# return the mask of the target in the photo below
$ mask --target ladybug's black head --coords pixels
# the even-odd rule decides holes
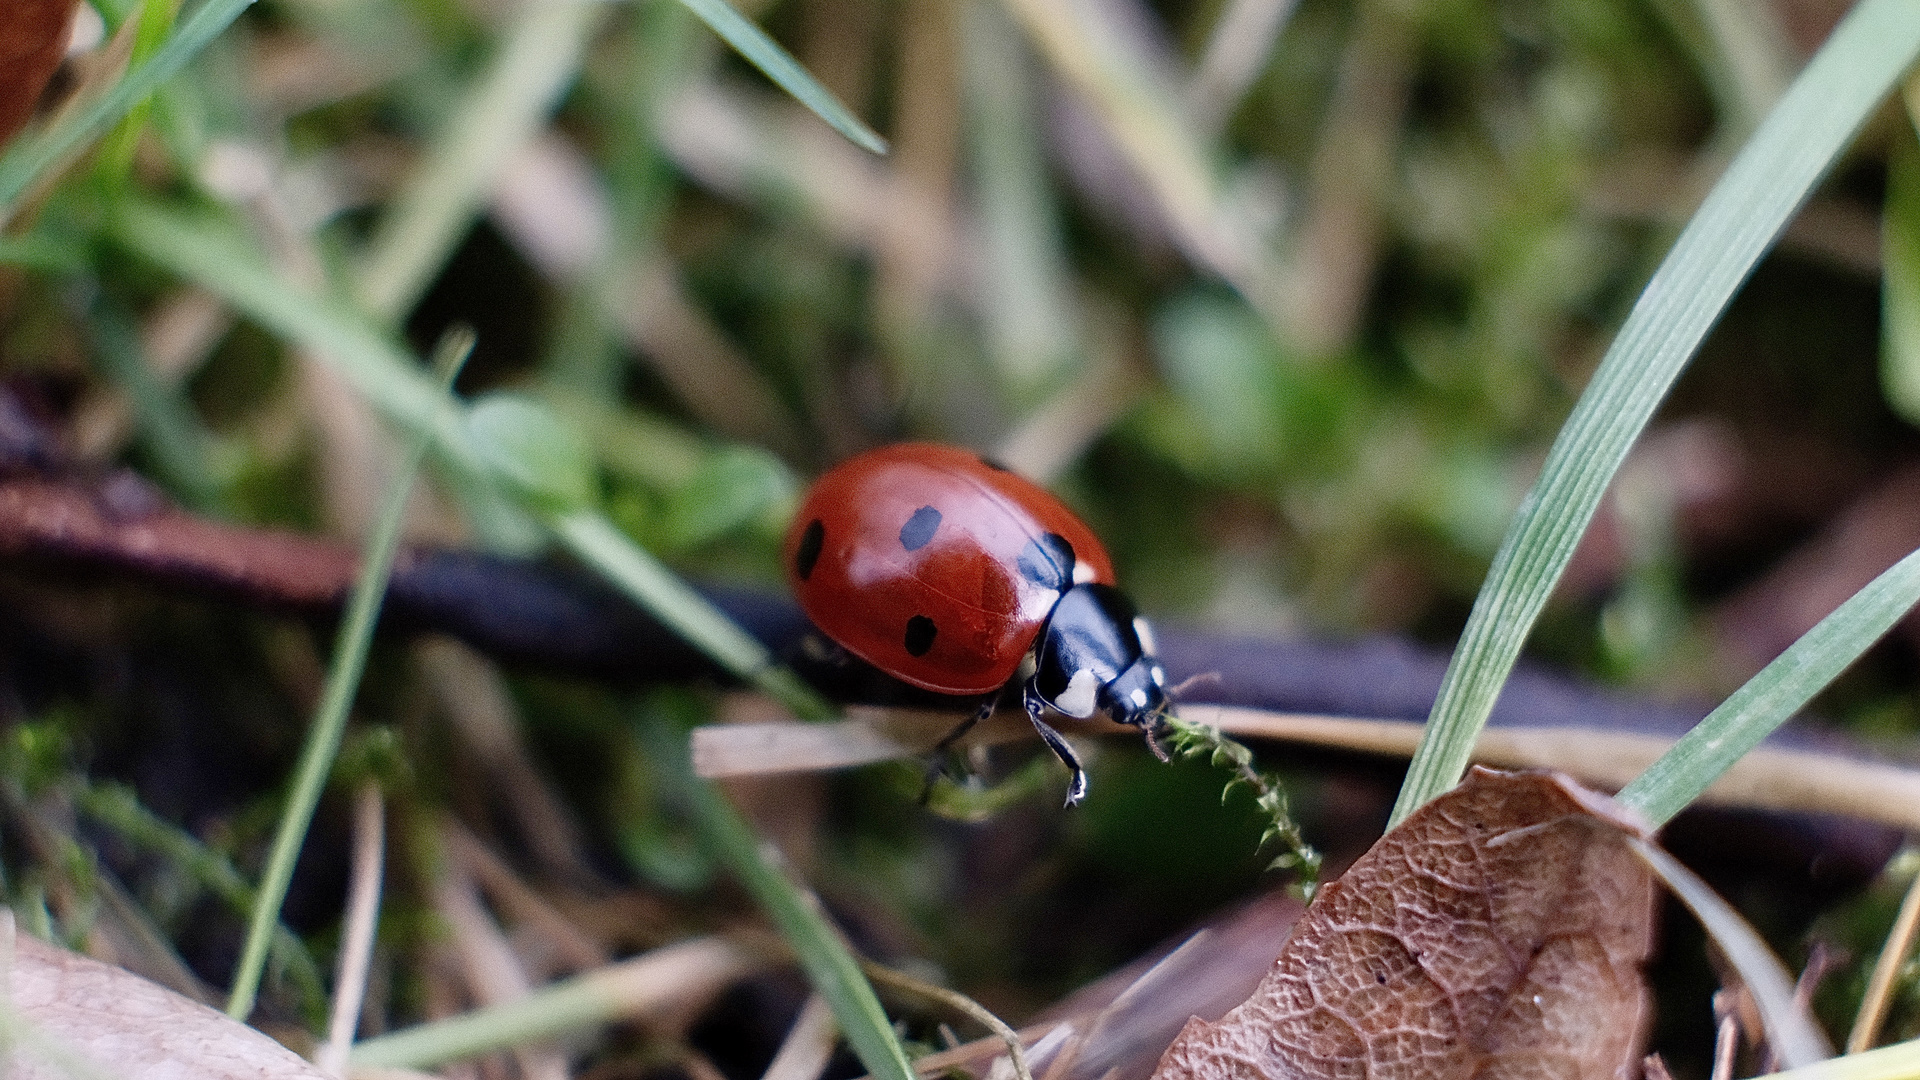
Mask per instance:
[[[1072,775],[1066,801],[1071,806],[1085,796],[1086,776],[1068,742],[1042,720],[1042,712],[1049,706],[1069,716],[1085,718],[1104,710],[1114,721],[1139,726],[1152,750],[1164,760],[1167,754],[1158,741],[1169,706],[1165,672],[1156,657],[1151,630],[1122,593],[1107,584],[1083,584],[1070,587],[1055,606],[1035,648],[1035,670],[1024,686],[1023,698],[1029,716],[1042,737],[1067,766]]]
[[[1151,736],[1157,729],[1170,706],[1165,686],[1165,673],[1157,659],[1150,652],[1145,654],[1102,688],[1100,704],[1114,721],[1140,727]],[[1156,754],[1160,750],[1155,743]]]
[[[1151,630],[1122,592],[1105,584],[1083,584],[1068,589],[1055,607],[1039,640],[1032,686],[1042,701],[1065,714],[1083,718],[1103,710],[1115,721],[1139,726],[1151,733],[1168,707],[1164,671],[1155,656]]]

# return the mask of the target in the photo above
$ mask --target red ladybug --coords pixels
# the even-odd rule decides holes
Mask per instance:
[[[1072,773],[1066,803],[1075,804],[1086,794],[1086,774],[1067,741],[1041,718],[1047,706],[1080,719],[1104,710],[1113,720],[1141,727],[1154,751],[1169,701],[1149,626],[1115,585],[1110,558],[1092,532],[1049,492],[963,449],[907,442],[881,448],[846,461],[817,480],[790,527],[785,548],[787,570],[800,604],[819,629],[848,650],[904,682],[939,693],[985,695],[978,712],[942,741],[942,749],[993,709],[994,701],[1030,657],[1033,663],[1021,690],[1025,709],[1043,739]]]

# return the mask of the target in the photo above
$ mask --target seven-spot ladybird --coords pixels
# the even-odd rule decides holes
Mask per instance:
[[[1114,721],[1140,726],[1156,753],[1169,699],[1150,629],[1115,585],[1110,558],[1092,532],[1052,495],[1031,482],[960,448],[906,442],[860,454],[826,473],[812,486],[789,531],[784,552],[787,570],[802,608],[822,632],[853,653],[907,683],[942,694],[985,694],[978,711],[941,742],[942,749],[988,714],[1005,686],[1031,660],[1021,697],[1034,727],[1071,772],[1067,804],[1085,796],[1086,776],[1068,742],[1041,718],[1046,706],[1080,719],[1104,710]]]

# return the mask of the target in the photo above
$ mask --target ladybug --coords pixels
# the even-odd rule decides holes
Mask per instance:
[[[940,694],[984,696],[976,713],[942,740],[936,755],[991,713],[1004,688],[1021,674],[1021,702],[1038,733],[1071,772],[1066,802],[1075,805],[1086,794],[1087,778],[1070,744],[1042,718],[1047,707],[1079,719],[1103,711],[1115,721],[1140,727],[1157,755],[1167,756],[1157,742],[1170,702],[1150,627],[1115,585],[1111,559],[1091,530],[1045,489],[966,450],[931,444],[904,442],[857,455],[824,474],[810,489],[785,539],[785,566],[801,607],[823,633],[854,654],[904,682]]]

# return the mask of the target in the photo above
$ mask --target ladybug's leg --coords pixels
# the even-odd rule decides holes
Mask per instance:
[[[995,710],[1001,692],[996,690],[983,698],[974,713],[943,736],[931,751],[936,756],[942,755],[979,723],[989,718]]]
[[[1041,719],[1046,706],[1032,678],[1023,685],[1023,702],[1030,720],[1045,743],[1070,771],[1070,780],[1065,801],[1066,807],[1074,806],[1084,798],[1088,785],[1086,774],[1076,754],[1066,738]]]
[[[947,771],[946,767],[947,753],[953,745],[979,723],[990,717],[995,709],[1001,691],[996,690],[984,697],[974,712],[940,739],[930,753],[920,800],[923,805],[929,801],[934,785]]]

